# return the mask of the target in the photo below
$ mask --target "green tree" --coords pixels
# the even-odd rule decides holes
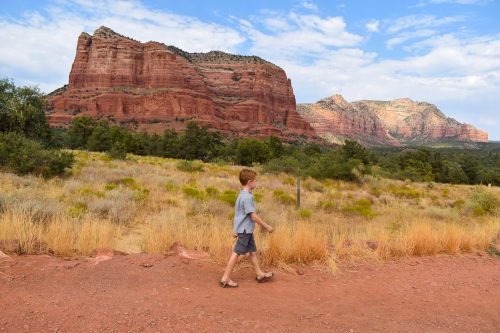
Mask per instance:
[[[344,145],[341,148],[341,152],[343,156],[346,160],[352,159],[356,159],[361,161],[365,164],[369,164],[369,156],[368,152],[362,145],[355,141],[347,140],[346,140]]]
[[[46,145],[50,140],[51,131],[46,118],[45,111],[46,104],[44,96],[38,88],[30,87],[17,87],[10,81],[6,79],[0,79],[0,132],[13,132],[20,133],[29,138],[41,141]]]
[[[264,163],[268,161],[271,157],[271,151],[268,146],[263,142],[259,140],[247,138],[239,141],[238,146],[236,152],[236,163],[242,165],[250,166],[254,163]]]
[[[194,122],[188,122],[186,129],[181,135],[179,145],[178,157],[183,159],[192,160],[196,159],[206,161],[212,160],[219,156],[222,144],[222,136],[218,133],[212,133],[208,131],[208,126],[200,126]]]
[[[278,158],[282,156],[284,152],[283,145],[281,141],[278,137],[272,136],[270,138],[269,136],[267,143],[269,147],[273,158]]]
[[[92,151],[97,151],[102,152],[110,150],[113,145],[113,141],[112,132],[109,123],[106,121],[99,121],[93,128],[92,132],[88,138],[86,148]],[[119,139],[114,141],[120,141]]]
[[[67,134],[68,142],[69,147],[75,149],[86,149],[88,141],[96,125],[96,121],[90,117],[85,116],[83,117],[77,117],[72,121]]]

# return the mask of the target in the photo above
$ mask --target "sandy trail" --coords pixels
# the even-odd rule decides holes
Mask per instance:
[[[335,276],[308,268],[303,276],[279,271],[275,280],[265,284],[257,284],[250,268],[240,268],[233,276],[241,285],[236,289],[222,289],[216,284],[224,268],[209,262],[183,259],[175,256],[167,257],[136,254],[127,256],[119,256],[96,264],[93,259],[66,260],[47,256],[29,256],[0,259],[0,332],[242,332],[255,331],[278,332],[500,332],[500,259],[487,256],[470,255],[457,257],[410,258],[388,263],[369,263],[342,268],[343,273]]]

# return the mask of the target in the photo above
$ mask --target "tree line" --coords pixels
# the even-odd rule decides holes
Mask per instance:
[[[284,144],[277,136],[264,139],[246,138],[230,138],[194,122],[187,123],[186,129],[179,133],[169,128],[161,134],[149,134],[118,126],[104,119],[98,120],[88,117],[76,117],[66,130],[49,127],[45,113],[45,97],[38,89],[30,87],[16,87],[10,80],[0,80],[0,167],[21,174],[31,173],[48,177],[62,174],[73,165],[74,156],[64,148],[104,152],[111,158],[124,159],[127,153],[164,157],[251,166],[255,163],[262,164],[265,172],[284,172],[304,177],[339,179],[351,181],[360,180],[365,174],[405,180],[465,184],[489,183],[500,186],[500,151],[496,145],[493,149],[441,149],[421,147],[413,148],[382,148],[368,149],[353,141],[346,141],[344,145],[335,147],[312,144]]]

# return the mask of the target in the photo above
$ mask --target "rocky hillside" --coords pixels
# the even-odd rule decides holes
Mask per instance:
[[[444,141],[487,142],[488,137],[487,133],[467,124],[462,124],[451,118],[446,117],[436,106],[423,102],[416,102],[409,99],[400,99],[389,101],[375,101],[365,100],[349,103],[340,95],[335,95],[311,104],[298,104],[297,109],[304,119],[308,121],[320,137],[334,143],[341,142],[346,139],[354,139],[369,145],[396,145],[421,144]]]
[[[78,39],[76,56],[70,73],[68,86],[49,95],[49,122],[55,126],[65,126],[76,116],[88,115],[97,118],[107,118],[118,123],[136,122],[140,131],[161,132],[167,128],[182,129],[191,120],[225,132],[251,136],[264,136],[275,135],[287,140],[314,137],[314,132],[310,125],[297,113],[295,99],[290,81],[282,69],[258,57],[233,55],[217,51],[206,53],[189,53],[175,47],[156,42],[142,43],[119,34],[106,27],[100,27],[92,36],[83,32]]]

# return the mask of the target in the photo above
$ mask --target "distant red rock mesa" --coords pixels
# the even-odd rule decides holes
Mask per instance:
[[[320,137],[332,143],[340,143],[346,139],[353,139],[368,145],[390,145],[397,146],[448,141],[461,141],[488,142],[488,133],[467,124],[462,124],[455,120],[447,117],[434,105],[424,102],[415,102],[410,99],[398,99],[390,101],[375,101],[365,100],[349,103],[340,95],[335,95],[311,104],[298,104],[297,109],[304,119],[310,123]]]
[[[233,55],[217,51],[205,53],[187,53],[175,47],[156,42],[143,43],[118,34],[106,27],[100,27],[92,36],[84,32],[79,36],[76,55],[69,77],[69,84],[51,94],[47,105],[50,125],[65,127],[75,116],[90,116],[96,118],[105,118],[120,124],[135,123],[138,130],[160,133],[167,128],[183,129],[190,120],[224,132],[240,135],[260,137],[273,135],[289,141],[315,137],[314,129],[297,113],[295,98],[291,84],[284,70],[258,57]]]

